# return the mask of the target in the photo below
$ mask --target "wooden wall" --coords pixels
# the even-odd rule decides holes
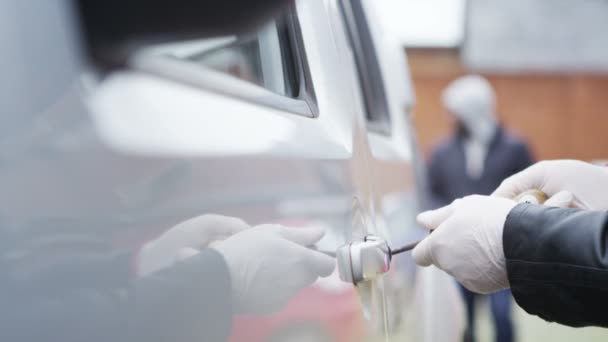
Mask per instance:
[[[608,75],[575,74],[497,74],[488,73],[482,75],[488,78],[495,88],[497,95],[500,121],[531,143],[536,159],[573,158],[586,160],[597,159],[608,159]],[[457,50],[408,50],[408,57],[416,93],[415,124],[423,153],[427,155],[434,145],[443,137],[451,132],[451,125],[449,119],[443,110],[439,99],[442,90],[452,80],[467,73],[460,63]]]

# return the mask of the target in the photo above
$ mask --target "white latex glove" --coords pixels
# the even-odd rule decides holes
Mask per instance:
[[[146,275],[171,265],[175,262],[189,256],[194,255],[193,251],[200,248],[206,247],[211,243],[215,241],[221,240],[251,227],[242,220],[237,218],[223,216],[219,215],[207,214],[187,220],[176,225],[156,239],[147,243],[141,248],[137,258],[137,274],[140,276]]]
[[[572,193],[573,198],[572,205],[579,208],[597,210],[608,210],[608,168],[574,160],[557,160],[553,161],[542,161],[506,179],[492,195],[497,197],[514,198],[526,190],[541,190],[551,198],[544,204],[549,205],[561,206],[560,202],[565,202],[566,192]],[[561,196],[562,200],[554,199]]]
[[[452,204],[435,210],[422,213],[417,217],[418,222],[426,228],[433,231],[430,235],[420,242],[413,252],[413,257],[416,263],[421,266],[428,266],[433,264],[451,275],[469,290],[479,293],[490,293],[509,287],[502,241],[503,230],[507,215],[518,203],[508,199],[475,195],[456,200]]]
[[[233,303],[235,312],[241,314],[268,314],[278,311],[295,295],[301,290],[313,284],[318,278],[330,275],[335,267],[335,259],[326,255],[306,247],[312,245],[324,235],[325,230],[320,228],[293,228],[269,224],[258,226],[233,236],[212,247],[219,251],[224,257],[229,268],[232,281]]]

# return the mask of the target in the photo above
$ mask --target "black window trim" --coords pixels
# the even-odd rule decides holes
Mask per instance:
[[[297,80],[299,81],[297,98],[306,102],[309,106],[311,111],[312,117],[318,117],[319,113],[310,70],[306,56],[305,48],[300,25],[295,9],[287,12],[284,17],[286,21],[286,26],[288,37],[291,43],[287,45],[292,47],[292,53],[291,60],[296,63],[294,70],[298,73]]]
[[[340,4],[347,28],[350,42],[354,53],[360,87],[364,100],[368,130],[379,134],[391,136],[391,123],[388,104],[383,80],[379,63],[371,33],[366,18],[361,0],[341,0]]]
[[[144,50],[134,55],[129,62],[129,66],[133,69],[141,71],[189,85],[253,103],[312,118],[318,117],[318,108],[310,71],[304,48],[304,44],[297,15],[294,8],[286,12],[280,20],[285,20],[285,35],[279,27],[279,39],[290,47],[286,52],[282,45],[281,54],[284,64],[286,58],[291,58],[294,64],[297,81],[297,96],[291,97],[275,93],[261,86],[242,80],[201,65],[194,66],[191,62],[174,58],[163,54],[154,54]]]

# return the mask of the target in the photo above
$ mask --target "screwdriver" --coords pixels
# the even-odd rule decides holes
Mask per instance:
[[[360,241],[354,241],[341,246],[336,253],[320,250],[312,246],[316,251],[337,258],[338,270],[341,279],[346,282],[351,282],[355,285],[361,282],[375,279],[376,276],[385,273],[389,270],[392,257],[398,254],[412,250],[421,242],[418,241],[407,244],[395,249],[391,249],[386,240],[376,236],[371,235],[367,235]],[[547,195],[541,191],[537,190],[533,190],[522,193],[514,199],[520,203],[544,204],[547,199]]]
[[[544,204],[548,198],[547,194],[537,189],[527,190],[519,195],[514,199],[519,203],[526,203],[540,205]],[[420,241],[417,241],[412,243],[405,245],[397,249],[391,250],[389,254],[394,255],[409,251],[413,249],[417,246]],[[433,232],[431,231],[429,234]]]
[[[518,203],[526,203],[540,205],[544,204],[548,197],[545,192],[536,189],[525,191],[518,195],[515,199]],[[396,249],[389,249],[389,253],[391,256],[406,252],[414,249],[422,240],[420,240],[405,245],[400,247]],[[325,250],[320,250],[315,247],[311,248],[316,251],[327,255],[336,258],[336,252],[329,251]],[[431,231],[429,234],[433,232]]]

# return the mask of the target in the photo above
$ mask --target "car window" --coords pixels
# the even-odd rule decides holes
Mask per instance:
[[[285,28],[279,27],[277,21],[268,24],[256,34],[242,37],[233,37],[225,39],[226,43],[218,46],[201,45],[199,51],[193,51],[188,55],[180,56],[187,60],[216,70],[263,87],[278,94],[293,97],[297,96],[296,89],[291,89],[290,85],[296,83],[296,79],[286,79],[296,75],[295,70],[286,70],[294,67],[289,54],[290,49],[287,41],[282,47],[279,31]]]
[[[313,89],[305,56],[303,43],[301,38],[295,13],[287,13],[282,17],[265,25],[256,33],[240,36],[231,36],[219,37],[166,44],[146,48],[146,54],[159,55],[183,62],[203,70],[208,69],[228,75],[233,78],[265,89],[282,97],[304,101],[307,108],[303,111],[301,103],[291,103],[284,100],[270,97],[250,96],[250,100],[277,107],[284,107],[289,110],[312,117],[316,115],[316,107]],[[243,94],[242,87],[237,87],[233,85],[227,85],[221,89],[234,95],[247,98],[247,94]]]
[[[185,59],[204,65],[247,81],[261,86],[265,86],[262,70],[259,43],[256,39],[246,39],[248,40],[234,41],[226,46],[222,46],[214,49],[198,51],[191,55],[185,57]],[[284,93],[284,89],[280,88],[277,92]],[[277,90],[274,86],[272,90]]]
[[[390,135],[390,120],[384,86],[375,49],[361,0],[343,0],[341,3],[342,10],[348,30],[350,43],[353,50],[356,64],[359,81],[363,97],[368,129],[375,132]]]

